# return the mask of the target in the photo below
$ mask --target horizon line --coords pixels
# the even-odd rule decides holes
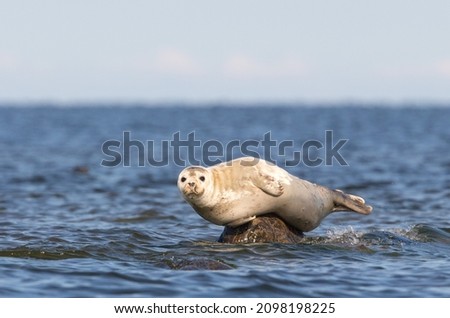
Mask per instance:
[[[90,107],[173,107],[419,107],[450,107],[450,100],[433,100],[429,99],[417,100],[368,99],[348,98],[342,98],[318,100],[296,99],[297,100],[268,99],[241,99],[211,99],[207,100],[201,99],[197,100],[191,99],[108,99],[74,99],[70,100],[62,99],[43,99],[18,100],[10,99],[0,100],[0,107],[53,107],[57,108]]]

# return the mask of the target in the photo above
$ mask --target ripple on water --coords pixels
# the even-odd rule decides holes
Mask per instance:
[[[0,250],[0,257],[26,258],[32,259],[55,260],[59,260],[75,258],[88,258],[93,256],[89,253],[81,250],[69,250],[65,249],[47,250],[40,249],[38,250],[26,247],[17,247],[17,248],[6,250]]]
[[[450,244],[450,228],[440,228],[425,224],[418,224],[413,227],[406,234],[409,235],[420,241],[425,242],[437,242],[441,243]]]
[[[114,222],[121,223],[138,223],[150,221],[155,219],[160,221],[165,220],[176,220],[176,217],[174,216],[159,212],[159,210],[153,209],[147,209],[137,213],[137,215],[134,215],[126,217],[122,217],[114,219]]]

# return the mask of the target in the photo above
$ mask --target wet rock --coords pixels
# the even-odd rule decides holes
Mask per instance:
[[[218,241],[218,242],[235,244],[246,243],[297,243],[301,242],[304,234],[300,231],[285,223],[284,221],[274,214],[268,214],[263,216],[258,217],[250,222],[234,228],[226,226],[223,231]]]

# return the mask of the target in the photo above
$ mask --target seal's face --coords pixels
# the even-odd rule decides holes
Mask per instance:
[[[183,170],[179,175],[177,184],[180,191],[186,199],[191,201],[195,201],[201,197],[204,194],[205,190],[211,181],[209,171],[202,167],[189,167]]]

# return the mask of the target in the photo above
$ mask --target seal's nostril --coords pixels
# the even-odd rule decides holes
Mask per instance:
[[[195,186],[195,182],[190,182],[188,183],[191,187]]]

